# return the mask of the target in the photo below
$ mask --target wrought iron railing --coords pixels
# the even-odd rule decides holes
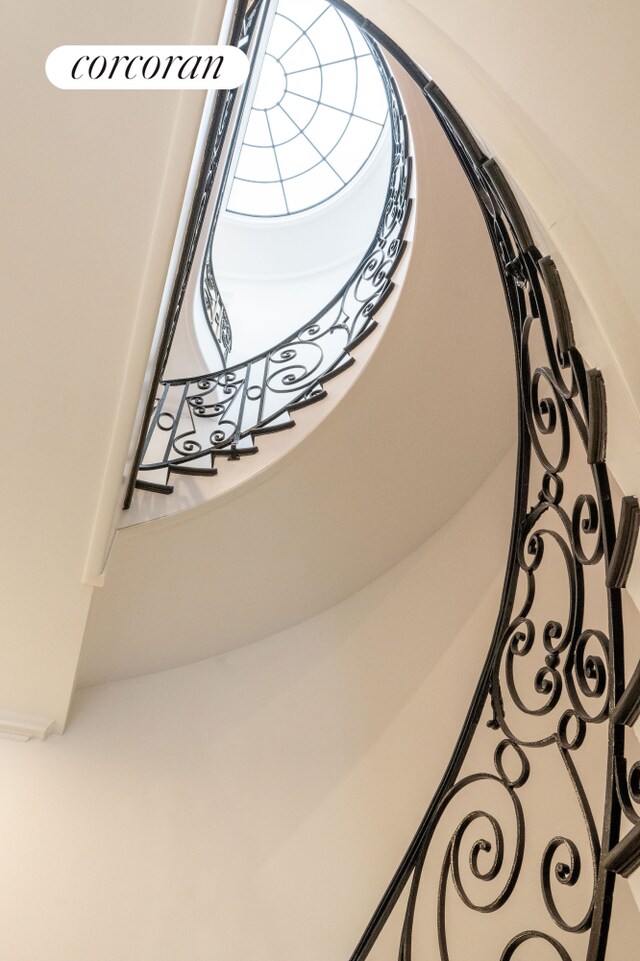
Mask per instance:
[[[404,238],[410,209],[411,164],[407,126],[396,84],[374,44],[370,47],[387,91],[392,145],[392,159],[385,206],[371,244],[350,279],[323,310],[276,346],[235,366],[187,378],[168,379],[158,378],[153,408],[139,452],[135,487],[170,494],[172,474],[212,476],[217,473],[216,459],[223,457],[233,460],[256,451],[256,436],[294,426],[290,413],[325,396],[324,384],[353,363],[351,352],[376,327],[375,315],[393,288],[392,277],[407,244]],[[203,283],[204,299],[212,316],[221,317],[224,326],[225,310],[215,284],[211,262],[211,234],[208,242]]]
[[[627,765],[623,727],[640,716],[640,667],[625,697],[623,629],[621,598],[637,537],[640,512],[636,498],[624,498],[617,533],[606,465],[606,405],[602,375],[587,367],[575,344],[569,311],[559,274],[551,258],[540,255],[516,199],[497,163],[486,156],[439,88],[386,36],[340,1],[336,2],[398,60],[420,87],[444,130],[478,198],[493,245],[511,317],[518,387],[519,443],[513,525],[501,604],[495,629],[471,705],[444,776],[405,855],[350,960],[365,961],[395,910],[400,911],[399,961],[423,958],[508,961],[515,956],[600,961],[605,957],[615,875],[640,865],[640,765]],[[622,814],[637,828],[619,845]],[[549,572],[555,584],[555,595],[541,590]]]
[[[604,961],[615,877],[640,865],[640,765],[627,763],[624,728],[640,717],[640,666],[625,692],[622,594],[638,534],[640,511],[636,498],[623,498],[617,531],[606,465],[606,403],[602,375],[587,367],[575,343],[569,310],[558,272],[551,258],[541,255],[500,166],[486,155],[436,85],[395,44],[341,0],[333,0],[382,46],[386,47],[421,88],[451,144],[481,205],[503,283],[511,320],[518,391],[519,442],[513,522],[500,610],[476,689],[446,771],[406,852],[350,960],[365,961],[395,911],[401,911],[399,961],[412,961],[419,945],[421,957],[510,960],[532,950],[567,961]],[[385,71],[392,110],[394,157],[388,204],[375,239],[356,274],[326,310],[277,347],[241,365],[196,378],[162,381],[151,399],[135,465],[148,474],[165,472],[161,483],[135,482],[152,489],[169,490],[169,475],[184,472],[213,474],[216,456],[236,458],[255,449],[255,434],[288,426],[291,411],[322,396],[322,384],[349,363],[349,351],[375,326],[374,315],[391,289],[391,276],[401,254],[408,208],[409,163],[406,126],[393,80]],[[550,595],[542,589],[548,571],[556,587]],[[620,841],[623,815],[634,828]],[[179,296],[171,317],[179,313]]]
[[[207,323],[211,334],[219,350],[224,365],[232,347],[232,329],[228,313],[216,280],[212,252],[215,228],[230,181],[231,171],[231,164],[229,160],[224,166],[216,194],[213,200],[214,206],[211,228],[208,235],[203,268],[200,278],[200,293]],[[232,132],[232,109],[237,95],[235,89],[221,93],[222,103],[219,116],[215,117],[215,126],[216,136],[211,164],[212,172],[217,169],[225,142],[229,139]],[[259,18],[267,4],[267,0],[251,0],[239,8],[237,45],[243,52],[248,53],[252,37],[259,25]],[[256,64],[252,63],[250,67],[255,68]]]
[[[130,508],[135,488],[138,484],[138,470],[143,456],[149,429],[157,402],[158,387],[166,367],[206,217],[212,203],[213,225],[219,213],[229,175],[229,157],[238,134],[238,123],[234,123],[234,112],[242,113],[242,98],[236,89],[216,91],[216,98],[186,224],[185,235],[173,284],[157,347],[154,352],[150,382],[138,432],[138,439],[133,455],[123,505],[124,510]],[[250,77],[255,65],[255,51],[268,24],[269,0],[235,0],[228,41],[250,55]],[[223,364],[231,342],[231,331],[228,316],[218,289],[213,271],[209,264],[202,278],[202,294],[205,313],[214,341],[218,346]]]

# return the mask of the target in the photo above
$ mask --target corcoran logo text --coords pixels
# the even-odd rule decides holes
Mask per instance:
[[[249,67],[246,55],[236,47],[217,45],[159,45],[67,45],[56,48],[48,55],[45,68],[47,76],[51,83],[62,89],[233,89],[245,82]]]

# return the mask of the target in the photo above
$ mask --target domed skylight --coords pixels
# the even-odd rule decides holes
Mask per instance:
[[[324,0],[280,0],[269,41],[227,208],[231,212],[264,217],[284,216],[312,208],[332,197],[352,181],[374,151],[386,121],[388,106],[384,86],[372,52],[357,27]]]

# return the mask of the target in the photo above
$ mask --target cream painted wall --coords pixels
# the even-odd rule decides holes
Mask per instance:
[[[309,622],[238,651],[183,668],[79,691],[65,737],[23,745],[0,740],[1,905],[3,961],[204,961],[219,958],[258,961],[346,959],[405,848],[447,759],[457,730],[438,721],[439,713],[462,719],[495,621],[508,534],[513,468],[511,456],[504,460],[469,503],[423,546],[367,588]]]

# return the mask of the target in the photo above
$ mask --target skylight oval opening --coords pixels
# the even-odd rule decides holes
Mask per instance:
[[[277,218],[313,209],[334,197],[355,179],[379,146],[387,120],[388,101],[384,85],[370,48],[359,28],[324,0],[280,0],[266,51],[228,203],[228,212],[247,216]]]

